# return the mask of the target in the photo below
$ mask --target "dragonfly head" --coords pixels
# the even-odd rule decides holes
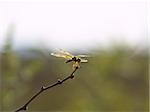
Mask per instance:
[[[76,62],[80,62],[82,60],[80,58],[74,57],[71,59]]]
[[[76,57],[74,57],[73,56],[72,61],[76,61]]]
[[[81,59],[79,58],[75,61],[80,62],[81,62]]]

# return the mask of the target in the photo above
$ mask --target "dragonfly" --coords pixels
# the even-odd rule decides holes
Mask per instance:
[[[51,55],[56,57],[65,58],[66,59],[66,63],[72,62],[73,64],[73,68],[75,69],[76,68],[80,68],[80,63],[86,63],[89,61],[87,59],[83,59],[89,57],[90,56],[84,55],[79,55],[75,56],[68,52],[64,50],[60,49],[55,53],[51,53]]]

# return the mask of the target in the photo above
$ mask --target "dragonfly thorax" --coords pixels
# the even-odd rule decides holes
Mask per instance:
[[[72,62],[72,61],[80,63],[78,62],[81,62],[81,59],[78,58],[74,56],[74,57],[66,61],[66,63]]]
[[[72,61],[79,62],[82,60],[76,57],[74,57],[73,56]]]

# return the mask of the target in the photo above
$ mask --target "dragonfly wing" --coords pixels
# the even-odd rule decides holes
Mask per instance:
[[[85,59],[81,59],[81,62],[85,63],[89,61]]]
[[[72,59],[72,57],[64,54],[55,53],[51,53],[52,56],[59,57],[67,59]]]
[[[61,54],[55,53],[51,53],[52,56],[65,58],[66,56]]]
[[[74,56],[66,55],[66,59],[72,59],[73,57]]]
[[[59,52],[62,54],[68,55],[69,56],[73,58],[74,56],[68,52],[64,50],[60,49],[59,48]]]
[[[91,56],[85,55],[77,55],[78,58],[84,58],[89,57]]]

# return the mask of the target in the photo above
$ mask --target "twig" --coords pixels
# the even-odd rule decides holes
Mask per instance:
[[[46,87],[42,86],[40,90],[33,96],[26,102],[28,103],[26,103],[21,107],[14,112],[18,112],[22,110],[27,110],[28,105],[38,96],[43,92],[49,89],[61,84],[69,79],[70,79],[74,78],[74,74],[78,68],[79,67],[76,67],[71,74],[62,80],[58,79],[58,81],[53,84]]]

